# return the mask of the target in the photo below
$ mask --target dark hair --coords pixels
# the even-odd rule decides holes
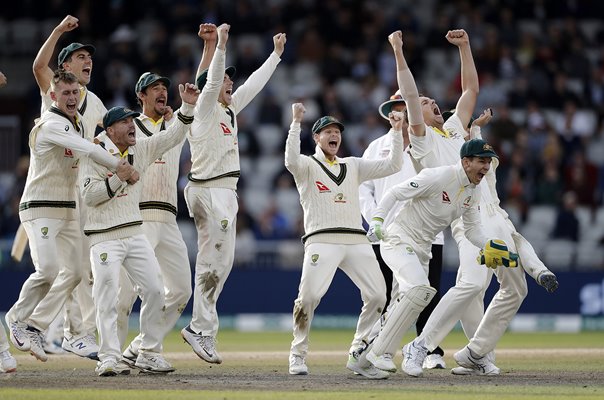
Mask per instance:
[[[54,88],[58,82],[63,82],[68,84],[77,83],[79,82],[77,77],[72,73],[59,68],[59,69],[55,70],[54,74],[51,80],[51,86]]]

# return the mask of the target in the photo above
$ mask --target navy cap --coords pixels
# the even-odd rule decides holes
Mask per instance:
[[[329,125],[334,124],[338,126],[341,132],[345,131],[344,130],[344,125],[338,120],[334,117],[330,116],[325,116],[317,120],[312,127],[312,133],[318,133],[324,128]]]
[[[208,69],[205,69],[196,80],[196,84],[199,90],[203,90],[202,89],[207,81]],[[230,66],[225,69],[225,73],[232,79],[236,73],[236,69],[234,66]]]
[[[103,118],[103,126],[106,130],[110,126],[119,121],[127,118],[131,116],[134,117],[139,117],[140,113],[124,107],[113,107],[107,112]]]
[[[149,72],[144,72],[139,78],[135,86],[135,94],[144,91],[148,87],[154,83],[158,81],[162,81],[168,90],[171,84],[169,79],[165,77]]]
[[[76,43],[72,43],[61,50],[58,56],[58,66],[61,67],[63,63],[67,60],[72,53],[78,50],[83,49],[87,50],[91,56],[94,54],[96,50],[94,46],[87,44]]]
[[[491,157],[498,158],[498,156],[494,150],[492,146],[482,139],[473,139],[465,142],[462,146],[460,151],[460,155],[462,159],[466,157]]]

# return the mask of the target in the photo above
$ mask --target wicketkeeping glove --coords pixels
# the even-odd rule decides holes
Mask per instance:
[[[507,268],[513,268],[517,267],[518,259],[518,254],[509,251],[504,241],[497,239],[492,239],[487,242],[484,249],[480,251],[477,260],[478,263],[494,269],[499,266],[503,266]]]
[[[369,228],[366,235],[370,242],[374,243],[378,242],[383,239],[385,235],[385,231],[382,225],[383,223],[383,218],[374,217],[370,222]]]

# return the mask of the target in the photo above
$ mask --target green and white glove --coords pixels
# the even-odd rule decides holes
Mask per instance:
[[[367,232],[367,236],[370,242],[374,243],[378,242],[384,238],[386,232],[383,227],[383,219],[378,217],[374,217],[370,222],[369,226],[369,230]]]

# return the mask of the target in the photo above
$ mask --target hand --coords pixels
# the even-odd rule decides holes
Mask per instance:
[[[386,233],[382,225],[383,223],[383,219],[377,217],[372,219],[369,225],[369,228],[366,235],[371,243],[376,243],[383,239]]]
[[[286,41],[286,34],[284,33],[278,33],[273,37],[274,47],[274,52],[279,56],[283,55],[284,48]]]
[[[140,175],[138,171],[136,171],[133,167],[133,172],[129,179],[126,181],[128,184],[133,185],[140,180]]]
[[[469,37],[465,30],[461,29],[456,29],[458,30],[451,30],[447,32],[446,37],[446,38],[450,43],[455,45],[459,47],[460,46],[464,44],[469,44]]]
[[[403,44],[402,35],[402,31],[399,30],[394,32],[388,36],[388,40],[395,51],[397,49],[402,49]]]
[[[491,108],[486,108],[481,115],[472,122],[472,126],[478,126],[482,128],[483,127],[489,123],[493,116],[493,113]]]
[[[517,266],[518,255],[514,253],[509,252],[507,245],[503,240],[497,239],[492,239],[487,242],[484,249],[480,251],[477,260],[479,264],[483,264],[489,268],[495,269],[499,266],[503,266],[513,268]]]
[[[57,27],[56,29],[60,31],[61,32],[67,32],[71,31],[75,29],[79,26],[79,19],[70,15],[67,15]]]
[[[163,117],[166,122],[171,120],[174,112],[171,106],[165,106],[164,109]]]
[[[122,159],[118,165],[116,172],[117,173],[118,177],[122,182],[127,181],[128,181],[135,171],[132,165],[130,165],[126,159]]]
[[[7,83],[7,79],[5,75],[1,72],[0,73],[0,88],[5,86]]]
[[[218,38],[218,42],[217,47],[223,50],[226,48],[226,44],[228,40],[229,36],[230,25],[225,23],[220,25],[217,29]]]
[[[199,29],[198,36],[206,42],[215,42],[218,40],[218,36],[217,29],[216,25],[209,23],[204,23],[199,25]]]
[[[388,116],[392,127],[395,131],[402,131],[404,124],[404,116],[403,112],[395,111],[391,111]]]
[[[179,90],[180,96],[183,102],[193,105],[195,104],[199,96],[200,92],[196,85],[189,83],[184,84],[179,84]]]
[[[301,103],[293,103],[292,106],[293,122],[301,122],[306,111],[305,106]]]

